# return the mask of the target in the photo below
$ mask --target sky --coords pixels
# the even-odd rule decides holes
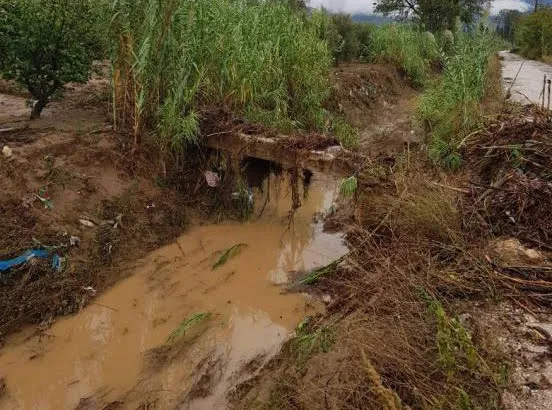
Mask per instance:
[[[310,0],[310,5],[316,7],[323,6],[333,11],[341,11],[349,13],[364,13],[369,14],[373,12],[373,7],[374,0]],[[496,14],[502,9],[515,9],[523,11],[528,9],[529,5],[521,0],[492,0],[491,10],[492,14]]]

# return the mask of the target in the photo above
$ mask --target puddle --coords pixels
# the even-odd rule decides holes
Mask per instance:
[[[270,176],[270,197],[259,219],[259,208],[250,222],[244,224],[232,223],[194,227],[175,243],[158,250],[136,263],[131,270],[132,275],[112,288],[75,316],[60,320],[40,336],[26,338],[24,333],[12,336],[0,352],[0,375],[6,378],[7,392],[0,402],[0,409],[29,409],[52,410],[82,408],[99,409],[117,399],[122,402],[122,408],[136,408],[141,405],[154,405],[159,408],[213,409],[225,407],[225,393],[238,383],[250,377],[275,354],[301,320],[321,309],[317,302],[302,294],[286,294],[280,285],[287,281],[289,272],[302,271],[327,264],[347,252],[340,235],[323,233],[321,224],[313,222],[313,215],[331,207],[337,188],[336,183],[316,174],[312,177],[307,199],[297,211],[292,224],[287,224],[291,195],[287,176]],[[185,319],[199,312],[211,312],[211,317],[174,345],[166,343],[167,337]],[[221,252],[238,243],[248,244],[239,254],[217,269],[211,269]],[[258,205],[266,202],[266,180],[263,193],[259,189],[255,195]]]

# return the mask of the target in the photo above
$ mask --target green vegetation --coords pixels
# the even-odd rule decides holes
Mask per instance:
[[[422,32],[405,25],[389,25],[380,27],[373,31],[371,38],[369,58],[374,61],[389,63],[395,65],[400,69],[410,78],[414,85],[419,86],[423,86],[428,78],[432,62],[440,60],[441,56],[439,48],[434,36],[429,33]]]
[[[464,138],[481,124],[481,102],[485,94],[488,77],[489,61],[495,50],[493,37],[483,32],[475,35],[464,35],[459,37],[453,49],[453,53],[445,58],[445,65],[442,78],[426,91],[422,97],[419,108],[420,115],[430,134],[430,155],[449,169],[457,169],[461,164],[461,157],[459,150]]]
[[[552,8],[540,8],[536,13],[527,14],[517,18],[514,29],[515,31],[515,43],[522,55],[532,59],[541,59],[552,55]]]
[[[301,364],[313,354],[318,352],[327,353],[335,342],[335,330],[332,325],[323,325],[315,326],[311,323],[312,319],[308,317],[299,324],[296,329],[295,336],[289,343],[288,348],[299,364]]]
[[[234,257],[239,254],[239,253],[243,248],[247,247],[247,244],[242,243],[238,243],[227,249],[223,252],[217,261],[213,266],[212,269],[215,269],[223,265],[230,259]]]
[[[468,25],[472,25],[476,19],[477,16],[481,16],[486,2],[482,0],[377,0],[375,11],[387,16],[391,15],[396,16],[400,19],[405,20],[409,18],[416,23],[420,25],[423,29],[435,32],[446,29],[456,29],[459,22]]]
[[[182,337],[192,328],[203,322],[211,316],[211,313],[197,313],[182,321],[180,325],[168,336],[166,343],[173,343]]]
[[[319,268],[314,269],[308,273],[305,277],[299,280],[299,283],[303,285],[307,285],[316,283],[320,279],[335,271],[339,264],[343,261],[345,257],[339,258],[327,265]]]
[[[356,176],[352,176],[342,180],[340,184],[340,192],[342,196],[346,197],[350,197],[354,196],[357,191],[358,187],[358,180]]]
[[[91,0],[20,0],[16,1],[0,0],[0,73],[3,78],[16,81],[26,87],[36,101],[33,106],[31,118],[38,118],[52,97],[61,90],[64,84],[68,82],[84,83],[89,79],[93,60],[101,52],[100,15]]]
[[[161,145],[179,151],[187,144],[197,142],[201,113],[214,107],[223,107],[235,113],[267,119],[271,124],[286,123],[296,128],[324,128],[325,111],[320,107],[329,94],[328,71],[331,60],[326,44],[320,38],[316,21],[280,2],[211,0],[199,0],[194,2],[149,0],[116,0],[111,34],[114,41],[112,61],[114,76],[114,112],[118,126],[131,130],[135,137],[135,149],[145,128],[156,127]]]

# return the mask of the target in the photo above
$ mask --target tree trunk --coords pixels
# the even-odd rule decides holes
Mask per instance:
[[[31,120],[35,119],[40,118],[41,114],[41,113],[46,106],[48,101],[46,100],[48,99],[39,99],[35,105],[33,107],[31,114]]]

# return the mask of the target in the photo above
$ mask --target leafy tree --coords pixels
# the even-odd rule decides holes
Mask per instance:
[[[433,32],[445,29],[454,29],[456,21],[459,18],[462,23],[470,25],[474,23],[476,17],[482,14],[485,0],[376,0],[376,6],[375,11],[386,16],[394,15],[398,18],[403,20],[411,18],[428,30]]]
[[[539,59],[552,54],[552,8],[546,7],[540,7],[536,12],[524,15],[520,17],[515,27],[515,36],[516,44],[520,49],[521,53],[528,58]]]
[[[86,82],[90,76],[93,59],[101,50],[101,39],[98,21],[97,4],[93,4],[91,0],[0,0],[0,73],[5,79],[14,80],[25,86],[37,102],[33,106],[31,118],[38,118],[52,96],[61,90],[66,82]]]
[[[497,20],[497,33],[501,35],[505,39],[511,42],[514,42],[515,34],[515,30],[517,25],[523,14],[517,10],[501,10],[498,15]]]

